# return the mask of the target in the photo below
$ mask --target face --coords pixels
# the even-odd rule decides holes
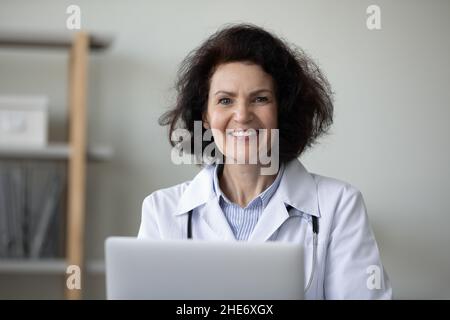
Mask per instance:
[[[207,110],[203,117],[203,124],[205,128],[212,129],[214,140],[218,148],[224,155],[226,161],[233,160],[238,161],[244,159],[249,164],[255,153],[261,152],[261,147],[270,152],[270,129],[277,129],[277,105],[272,77],[263,70],[259,65],[243,62],[231,62],[219,65],[210,80],[210,85]]]

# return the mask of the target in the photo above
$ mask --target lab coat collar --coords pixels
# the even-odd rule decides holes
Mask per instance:
[[[286,164],[285,170],[279,187],[275,195],[285,203],[304,213],[318,217],[320,217],[317,190],[317,185],[313,177],[306,169],[298,159],[294,159]]]
[[[204,168],[191,180],[184,193],[183,193],[176,210],[175,215],[178,215],[186,213],[195,208],[202,205],[212,199],[215,195],[213,188],[213,178],[214,170],[215,166],[209,165]]]
[[[204,208],[200,211],[200,215],[204,221],[219,239],[224,239],[232,241],[236,240],[233,232],[221,209],[215,192],[213,188],[213,179],[215,166],[206,166],[200,173],[198,173],[190,183],[180,199],[175,215],[179,215],[184,214],[195,208],[205,204]]]
[[[289,205],[304,213],[320,217],[318,205],[317,188],[316,182],[312,176],[305,168],[298,159],[294,159],[286,164],[279,186],[273,197],[269,203],[274,202],[279,202],[279,204]],[[214,192],[213,185],[214,165],[208,165],[199,172],[189,184],[182,196],[179,202],[175,215],[184,214],[197,207],[211,201],[215,201],[216,196]],[[282,214],[287,214],[286,208]]]
[[[267,206],[264,210],[248,240],[259,242],[267,241],[272,235],[276,236],[276,232],[289,217],[296,215],[302,217],[303,213],[320,217],[318,206],[317,187],[313,177],[309,174],[301,163],[295,159],[286,164],[278,189],[272,197]],[[297,210],[288,211],[287,206],[291,206]]]

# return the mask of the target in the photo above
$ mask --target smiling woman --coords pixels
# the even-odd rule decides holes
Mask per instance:
[[[174,108],[160,117],[160,125],[169,125],[170,135],[177,128],[184,128],[193,134],[195,121],[203,121],[206,109],[210,110],[216,98],[220,98],[220,105],[227,105],[234,102],[235,95],[240,94],[238,103],[242,101],[243,94],[249,95],[250,90],[266,89],[271,94],[261,97],[256,97],[261,104],[263,99],[270,99],[269,104],[275,108],[277,116],[274,120],[279,131],[280,147],[279,162],[287,162],[297,157],[308,147],[312,146],[318,137],[325,133],[332,123],[333,115],[332,93],[329,83],[316,64],[301,49],[291,46],[259,27],[247,24],[241,24],[223,28],[215,33],[200,46],[186,57],[181,66],[176,86],[178,93],[177,103]],[[241,78],[242,73],[253,82],[242,89],[240,93],[236,90],[239,84],[245,80]],[[203,150],[208,145],[208,141],[203,141]],[[194,150],[194,139],[192,139],[192,150]],[[239,71],[239,75],[232,71]],[[245,73],[252,70],[252,74]],[[233,95],[223,96],[228,93]]]
[[[215,146],[216,161],[206,165],[193,180],[154,192],[144,200],[139,237],[155,239],[178,239],[264,241],[281,241],[301,244],[306,252],[305,265],[305,297],[309,299],[332,299],[353,298],[364,299],[391,298],[392,292],[388,278],[383,268],[376,243],[369,223],[363,198],[359,191],[348,183],[308,172],[297,158],[321,136],[332,125],[333,109],[331,88],[316,64],[301,50],[259,27],[247,24],[226,26],[210,37],[199,47],[190,53],[181,65],[177,84],[178,96],[176,106],[160,118],[160,124],[169,126],[170,137],[179,129],[188,132],[190,149],[196,151],[195,127],[200,124],[202,137],[209,133]],[[282,164],[273,172],[265,173],[266,164],[262,160],[260,150],[268,151],[271,161]],[[210,145],[209,139],[200,139],[202,154]],[[256,159],[252,156],[252,148],[259,150]],[[225,158],[224,162],[219,161],[219,154]]]
[[[218,67],[211,78],[209,94],[207,104],[207,109],[203,116],[204,127],[212,130],[214,141],[221,153],[225,155],[226,163],[238,163],[241,158],[241,164],[258,163],[257,159],[251,162],[250,142],[261,144],[254,146],[255,151],[263,148],[267,151],[271,152],[271,131],[278,128],[277,113],[277,105],[272,77],[263,70],[260,66],[250,62],[229,62]],[[250,139],[257,136],[259,139]],[[262,153],[257,151],[256,155]],[[231,157],[234,161],[229,161]]]

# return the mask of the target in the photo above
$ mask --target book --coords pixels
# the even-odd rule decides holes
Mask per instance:
[[[62,256],[61,249],[62,232],[61,223],[63,215],[62,199],[65,186],[65,166],[57,162],[21,161],[0,161],[0,258],[40,258],[45,257],[49,258]]]

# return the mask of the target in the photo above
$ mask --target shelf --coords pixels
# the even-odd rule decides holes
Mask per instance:
[[[53,32],[23,31],[9,30],[9,31],[0,31],[0,47],[19,47],[32,48],[57,49],[70,49],[73,43],[73,33],[69,31],[65,32]],[[89,37],[89,49],[95,51],[105,50],[112,44],[113,37],[109,35],[91,34],[90,32]]]
[[[112,42],[112,36],[95,34],[83,30],[77,31],[56,32],[41,30],[1,30],[0,32],[0,48],[39,49],[51,49],[67,51],[68,55],[68,113],[69,117],[68,143],[55,143],[42,147],[0,147],[0,159],[21,159],[64,160],[68,161],[67,176],[66,243],[66,254],[64,259],[50,260],[0,260],[0,272],[15,274],[46,274],[65,275],[66,264],[80,265],[83,279],[85,272],[104,273],[104,262],[85,262],[84,255],[84,232],[86,197],[87,160],[102,161],[109,160],[113,154],[112,149],[105,147],[91,147],[86,140],[87,134],[86,109],[88,66],[89,51],[99,51],[108,48]],[[64,288],[66,299],[80,299],[83,291]]]
[[[67,265],[65,259],[32,259],[28,260],[12,259],[0,259],[0,274],[65,274]],[[89,273],[94,274],[105,274],[105,265],[104,261],[99,260],[87,261],[85,270]]]
[[[70,148],[68,144],[60,143],[54,143],[43,147],[14,147],[0,146],[0,159],[30,159],[53,160],[68,160],[70,153]],[[102,146],[88,146],[87,150],[88,160],[93,161],[105,161],[110,160],[113,156],[113,152],[110,147]]]

